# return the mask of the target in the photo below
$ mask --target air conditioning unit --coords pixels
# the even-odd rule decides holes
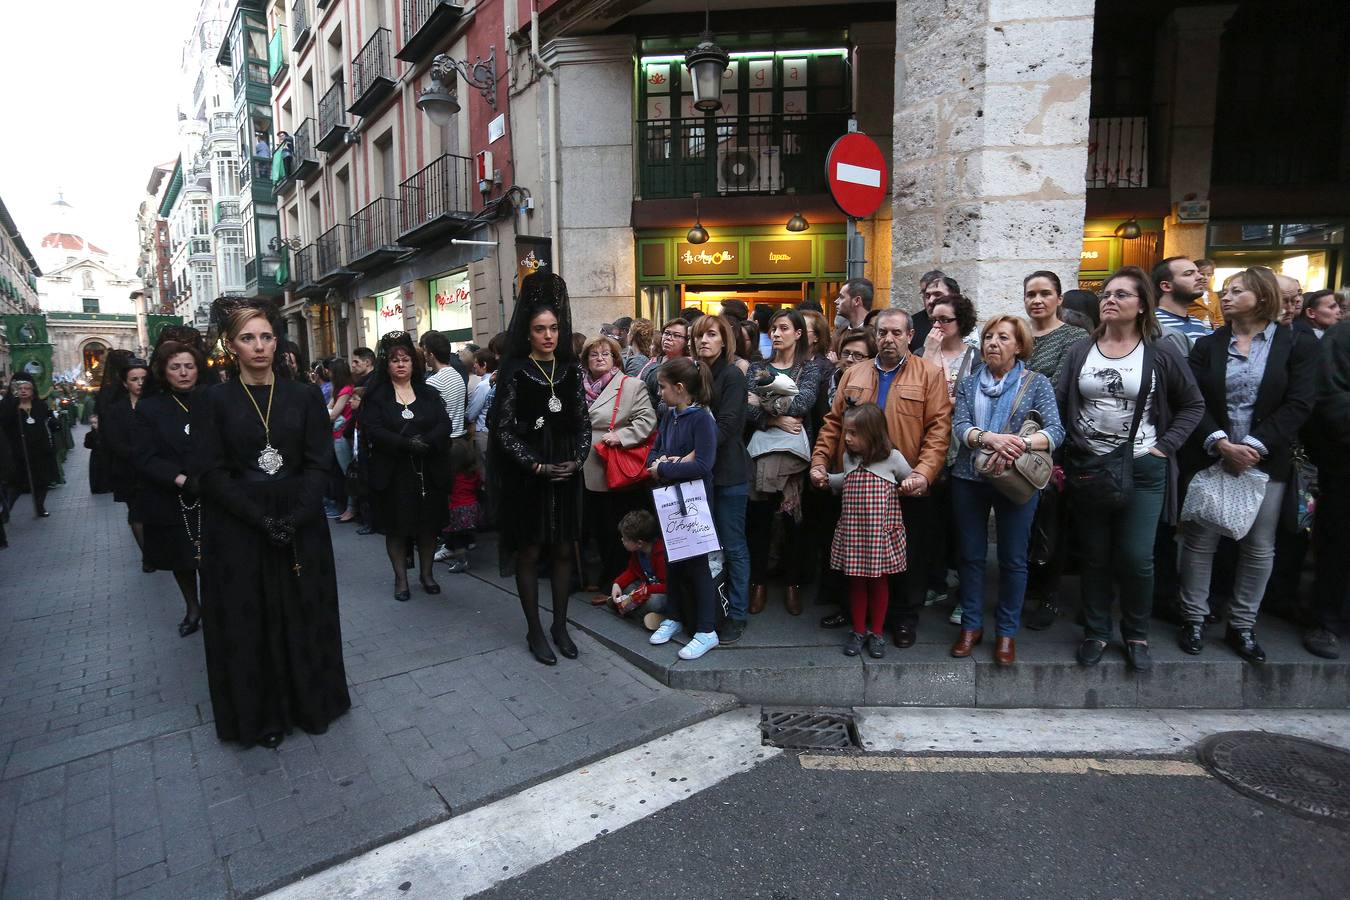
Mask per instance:
[[[783,189],[782,176],[780,166],[781,150],[776,147],[746,147],[727,146],[718,148],[717,167],[717,191],[724,194],[777,192]]]

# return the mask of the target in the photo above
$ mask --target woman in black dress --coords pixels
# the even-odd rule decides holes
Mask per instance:
[[[515,555],[516,583],[528,627],[527,640],[530,651],[541,664],[557,664],[539,620],[538,566],[543,548],[549,547],[553,607],[552,638],[560,653],[575,659],[577,650],[565,627],[576,540],[580,537],[582,480],[578,470],[590,451],[590,423],[579,366],[571,351],[571,322],[566,285],[559,275],[538,273],[525,278],[509,330],[509,346],[498,371],[496,392],[490,417],[493,457],[491,466],[499,508],[512,514],[501,523],[501,549]]]
[[[394,573],[396,601],[407,601],[410,597],[407,576],[408,540],[414,540],[418,550],[421,586],[430,595],[442,591],[432,575],[437,536],[448,521],[449,462],[447,455],[451,424],[439,392],[425,384],[423,361],[406,332],[390,332],[380,340],[380,358],[359,410],[359,427],[364,446],[362,452],[367,461],[374,531],[385,535],[386,548]]]
[[[202,509],[196,480],[189,477],[192,446],[189,421],[194,389],[205,365],[204,356],[194,346],[167,340],[157,347],[151,370],[159,392],[138,402],[135,412],[136,422],[132,444],[132,460],[139,479],[138,506],[143,522],[144,538],[143,564],[151,570],[172,571],[186,603],[186,614],[177,629],[183,638],[199,630],[200,614],[197,572],[200,561]]]
[[[333,551],[321,499],[334,459],[327,411],[317,389],[287,379],[274,368],[277,344],[271,308],[257,301],[218,301],[212,315],[238,368],[229,380],[194,393],[190,419],[194,468],[203,500],[201,581],[203,634],[216,731],[219,738],[274,748],[294,725],[318,734],[351,706],[344,669]]]
[[[149,367],[145,360],[133,357],[128,362],[122,379],[124,390],[120,397],[107,406],[100,418],[100,430],[103,445],[107,453],[109,479],[115,501],[126,504],[128,524],[139,549],[143,552],[145,547],[143,521],[138,500],[138,476],[132,460],[135,423],[135,411],[145,387]],[[151,571],[148,563],[142,562],[143,571]]]
[[[49,486],[57,477],[56,457],[52,434],[55,423],[45,402],[36,395],[36,386],[28,374],[20,372],[12,376],[9,396],[0,401],[0,429],[10,448],[14,473],[8,485],[11,501],[24,492],[31,492],[37,517],[49,517],[44,504]]]
[[[90,420],[91,428],[95,435],[91,449],[89,468],[90,489],[93,494],[108,493],[112,491],[109,454],[103,440],[101,429],[101,421],[107,410],[125,394],[125,387],[123,379],[128,363],[134,355],[130,350],[112,349],[105,353],[98,391],[94,400],[94,411]]]

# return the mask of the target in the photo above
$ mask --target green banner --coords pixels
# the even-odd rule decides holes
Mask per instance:
[[[47,398],[52,390],[52,345],[18,345],[10,343],[10,366],[13,373],[24,372],[33,377],[39,398]]]
[[[151,348],[155,346],[163,329],[167,326],[183,324],[181,316],[149,314],[146,317],[148,342]]]
[[[39,315],[7,315],[0,318],[4,323],[8,342],[11,346],[20,345],[41,345],[49,343],[45,316]]]

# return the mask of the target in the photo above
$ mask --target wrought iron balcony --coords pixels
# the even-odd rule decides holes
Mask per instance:
[[[402,204],[400,243],[420,245],[432,238],[462,224],[473,216],[474,159],[446,153],[400,184]]]
[[[1109,117],[1090,119],[1086,188],[1149,188],[1148,155],[1148,137],[1149,125],[1147,117]]]
[[[402,44],[396,58],[409,62],[416,62],[430,55],[437,47],[442,38],[450,32],[463,15],[463,0],[402,0]]]
[[[639,200],[686,198],[697,192],[706,196],[776,194],[792,188],[799,194],[826,192],[825,158],[832,143],[847,131],[847,115],[830,113],[783,116],[738,116],[637,120]]]
[[[255,196],[269,196],[273,190],[271,178],[271,168],[272,162],[270,157],[251,156],[240,164],[240,182],[241,190],[246,189],[252,190]]]
[[[331,151],[340,147],[349,128],[349,121],[345,101],[345,84],[341,81],[336,81],[320,100],[318,108],[319,120],[318,138],[315,145],[320,150]]]
[[[401,201],[383,196],[369,204],[350,218],[348,234],[349,247],[348,264],[350,268],[363,271],[370,270],[409,252],[412,248],[398,244],[397,238],[401,224]]]
[[[312,243],[303,247],[292,255],[292,279],[295,284],[296,293],[303,295],[316,288],[317,248],[317,243]]]
[[[258,285],[259,261],[257,257],[253,257],[246,260],[244,266],[245,290],[250,293],[256,290]]]
[[[348,109],[353,115],[364,116],[372,112],[392,93],[395,83],[392,72],[390,53],[391,34],[388,28],[378,28],[354,58],[352,64],[352,103]]]
[[[291,177],[300,181],[306,181],[318,171],[319,165],[318,153],[314,143],[316,124],[314,118],[306,118],[296,128],[292,136],[294,148],[291,164]]]
[[[274,86],[278,84],[286,74],[288,70],[288,65],[286,43],[286,26],[278,25],[268,45],[268,71],[271,82]]]
[[[222,227],[237,227],[241,225],[239,201],[219,201],[215,207],[213,230]]]
[[[235,119],[233,115],[228,113],[215,113],[211,115],[208,140],[233,139],[235,130]]]
[[[312,33],[309,5],[310,0],[295,0],[291,7],[291,16],[292,50],[299,52],[306,44]]]
[[[316,242],[316,256],[315,283],[323,288],[346,282],[358,274],[347,267],[347,239],[344,233],[347,229],[346,224],[338,224],[326,231]]]

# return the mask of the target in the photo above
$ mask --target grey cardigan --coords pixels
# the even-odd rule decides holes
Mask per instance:
[[[1177,454],[1201,420],[1205,410],[1204,401],[1187,362],[1172,341],[1161,339],[1154,342],[1154,374],[1157,378],[1157,388],[1152,396],[1151,421],[1157,432],[1156,447],[1166,454],[1167,476],[1163,521],[1174,525],[1177,516],[1179,475]],[[1090,337],[1074,344],[1067,351],[1055,389],[1061,420],[1066,431],[1066,444],[1091,452],[1086,440],[1077,427],[1082,407],[1082,398],[1078,388],[1078,380],[1085,360],[1096,340]]]

